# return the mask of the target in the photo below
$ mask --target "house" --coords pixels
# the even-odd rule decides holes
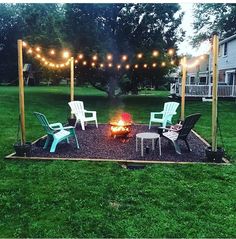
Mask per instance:
[[[232,36],[220,41],[219,44],[218,72],[218,97],[236,97],[236,38],[236,34]],[[186,96],[193,97],[212,97],[212,52],[209,54],[205,54],[197,57],[193,57],[187,61],[187,65],[186,92]],[[171,94],[173,95],[173,89],[175,89],[175,95],[181,96],[181,78],[175,84],[170,86],[171,90]]]
[[[218,63],[219,75],[219,82],[223,82],[228,85],[233,85],[233,87],[236,83],[235,79],[236,67],[236,34],[221,41],[220,40],[219,47],[219,59]]]
[[[193,57],[187,61],[189,66],[187,70],[187,73],[186,84],[191,85],[205,85],[209,83],[209,56],[208,54],[204,54],[202,55],[197,57]]]

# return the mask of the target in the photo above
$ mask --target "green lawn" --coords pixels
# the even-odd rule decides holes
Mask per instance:
[[[143,170],[131,171],[123,169],[115,163],[69,162],[56,161],[51,162],[29,161],[10,161],[4,160],[4,156],[12,152],[12,145],[16,139],[18,116],[18,89],[14,87],[0,87],[0,121],[1,125],[0,144],[0,211],[0,237],[126,237],[236,237],[236,186],[236,169],[235,165],[236,153],[236,131],[233,127],[236,123],[236,102],[219,102],[219,117],[225,148],[233,163],[229,166],[203,165],[157,165],[147,167]],[[76,88],[76,98],[82,99],[89,110],[97,110],[99,122],[107,122],[110,116],[119,109],[131,112],[135,122],[148,123],[149,112],[161,110],[163,104],[167,99],[168,92],[156,92],[152,95],[123,97],[115,102],[109,102],[103,93],[90,88]],[[36,87],[25,89],[27,140],[33,140],[44,134],[31,112],[36,111],[43,112],[51,122],[56,121],[65,122],[69,114],[69,108],[67,104],[69,97],[69,87]],[[210,142],[211,103],[186,102],[187,114],[198,112],[202,113],[202,117],[196,127],[197,132]]]

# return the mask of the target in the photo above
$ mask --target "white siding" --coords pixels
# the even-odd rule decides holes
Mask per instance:
[[[224,43],[220,45],[219,59],[218,66],[219,70],[229,69],[234,68],[236,68],[236,39],[232,39],[234,40],[227,42],[228,46],[227,52],[227,56],[223,56],[224,44]]]

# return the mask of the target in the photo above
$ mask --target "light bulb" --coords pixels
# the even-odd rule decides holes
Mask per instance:
[[[142,55],[144,54],[140,53],[136,56],[140,59],[144,56]]]
[[[156,57],[159,55],[159,52],[155,50],[153,52],[153,56]]]

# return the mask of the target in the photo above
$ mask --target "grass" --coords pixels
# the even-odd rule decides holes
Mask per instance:
[[[233,127],[236,123],[236,102],[219,101],[219,117],[225,147],[232,162],[232,166],[196,165],[158,165],[146,167],[144,170],[130,171],[123,169],[114,163],[70,162],[55,161],[51,162],[31,161],[15,161],[3,160],[4,156],[12,151],[12,145],[16,139],[18,116],[18,92],[16,87],[0,87],[0,120],[1,124],[0,145],[0,209],[1,214],[0,223],[0,237],[125,237],[236,237],[236,218],[235,214],[236,206],[235,202],[236,194],[235,186],[236,176],[235,160],[236,156],[236,133]],[[110,116],[119,109],[131,112],[135,122],[147,123],[150,111],[160,111],[167,98],[167,92],[158,92],[145,96],[130,96],[124,97],[114,102],[109,102],[104,94],[91,88],[76,88],[76,98],[84,100],[87,108],[93,110],[97,110],[99,122],[107,122]],[[46,114],[50,122],[60,121],[65,122],[69,114],[69,108],[67,104],[69,97],[69,87],[31,87],[25,89],[27,140],[33,140],[44,134],[33,115],[32,111],[39,111]],[[210,142],[211,130],[210,126],[211,118],[211,107],[210,103],[195,102],[186,102],[186,114],[201,112],[202,116],[196,127],[197,132]]]

